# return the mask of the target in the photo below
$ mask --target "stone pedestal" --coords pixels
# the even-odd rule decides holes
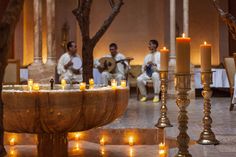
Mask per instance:
[[[67,133],[59,133],[55,134],[39,134],[38,137],[38,156],[41,157],[68,157],[68,150],[67,152],[68,146]]]
[[[28,67],[29,77],[27,78],[32,79],[35,81],[33,82],[42,83],[49,83],[50,79],[53,77],[55,80],[55,76],[56,68],[55,70],[56,65],[54,64],[35,64],[35,63],[33,64]]]

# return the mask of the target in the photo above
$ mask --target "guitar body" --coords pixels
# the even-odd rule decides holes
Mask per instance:
[[[110,73],[114,72],[116,67],[116,60],[110,57],[101,57],[103,58],[99,59],[100,65],[101,65],[105,68],[101,69],[97,69],[100,71],[98,72],[108,71]]]

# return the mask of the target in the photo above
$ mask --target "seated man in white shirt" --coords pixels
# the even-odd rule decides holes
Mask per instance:
[[[154,91],[154,96],[155,94],[153,101],[154,103],[159,102],[160,81],[159,78],[158,70],[160,66],[160,53],[161,52],[157,51],[158,45],[158,41],[156,40],[150,40],[149,43],[149,47],[150,53],[147,55],[146,56],[144,60],[144,64],[142,66],[142,73],[137,79],[137,85],[139,89],[142,96],[143,97],[139,100],[143,102],[147,100],[147,93],[145,85],[146,85],[147,81],[147,80],[151,79],[153,81]]]
[[[68,51],[61,56],[58,62],[57,69],[57,71],[60,76],[60,80],[63,79],[65,79],[67,83],[75,83],[82,82],[82,62],[80,57],[77,53],[77,47],[75,42],[73,41],[69,41],[67,45],[67,49]]]
[[[108,85],[108,82],[112,79],[116,79],[118,86],[120,84],[121,80],[126,79],[125,75],[128,71],[129,67],[128,63],[125,59],[127,58],[125,56],[117,51],[118,49],[117,45],[115,43],[111,43],[109,46],[110,54],[109,54],[103,57],[109,57],[113,58],[116,62],[116,67],[113,72],[108,72],[106,68],[106,65],[101,65],[100,62],[96,62],[95,65],[101,72],[102,70],[101,79],[102,84],[107,85]]]

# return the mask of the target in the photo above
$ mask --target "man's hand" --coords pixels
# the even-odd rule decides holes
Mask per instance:
[[[64,65],[64,68],[67,69],[71,66],[73,65],[73,63],[71,59],[67,64]]]

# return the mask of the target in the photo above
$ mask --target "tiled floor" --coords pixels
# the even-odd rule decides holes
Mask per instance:
[[[213,123],[212,128],[217,138],[222,144],[215,146],[203,146],[198,144],[190,146],[190,153],[195,157],[236,157],[236,109],[230,113],[229,106],[230,98],[212,98],[212,115]],[[102,156],[111,157],[158,157],[157,151],[157,145],[145,145],[133,146],[132,150],[129,146],[121,145],[107,145],[102,148],[97,144],[92,143],[84,141],[79,141],[79,147],[75,148],[76,142],[70,142],[69,151],[71,157],[98,157]],[[153,104],[152,101],[143,103],[139,102],[134,98],[131,98],[127,110],[123,116],[112,123],[103,128],[153,128],[157,121],[159,116],[159,104]],[[200,97],[194,100],[191,100],[191,103],[188,108],[189,121],[188,130],[189,137],[193,140],[197,140],[202,129],[202,124],[201,120],[203,115],[202,111],[203,107],[203,101]],[[178,134],[178,125],[177,121],[178,109],[175,103],[175,99],[167,101],[168,109],[168,116],[173,126],[172,128],[166,128],[166,136],[168,137],[175,138]],[[28,157],[32,157],[36,156],[36,146],[15,146],[15,150],[16,150],[18,154],[17,156]],[[177,151],[176,147],[169,150],[169,156],[171,157],[175,155]],[[7,147],[8,151],[11,148]]]

